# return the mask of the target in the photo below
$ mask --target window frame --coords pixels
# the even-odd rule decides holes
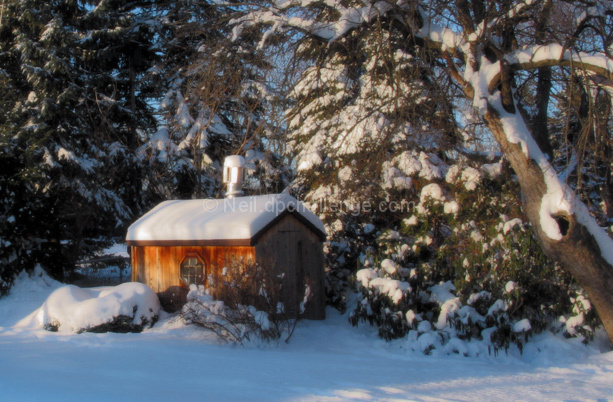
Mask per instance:
[[[206,281],[206,264],[204,260],[199,253],[195,252],[188,252],[181,261],[179,265],[179,275],[181,283],[184,287],[189,288],[190,284],[195,284],[197,286],[201,285],[205,285]],[[190,259],[194,259],[197,261],[197,265],[185,266],[185,265]],[[191,270],[187,276],[184,276],[184,267],[191,269]],[[195,280],[199,278],[200,279],[199,283],[190,282],[190,280]],[[196,271],[198,268],[199,265],[201,269],[200,276]]]

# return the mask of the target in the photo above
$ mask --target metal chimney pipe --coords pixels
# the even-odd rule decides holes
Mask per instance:
[[[242,187],[245,179],[246,169],[246,163],[244,157],[237,155],[232,155],[225,158],[223,170],[223,182],[227,187],[225,195],[226,198],[232,198],[243,195]]]

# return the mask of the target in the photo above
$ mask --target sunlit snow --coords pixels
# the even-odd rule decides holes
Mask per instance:
[[[299,400],[308,401],[399,400],[473,401],[478,400],[510,401],[519,399],[531,401],[554,400],[605,400],[613,394],[613,352],[601,353],[594,347],[548,334],[540,335],[525,345],[523,355],[513,348],[506,354],[464,357],[471,347],[470,343],[452,340],[445,349],[427,356],[420,352],[438,340],[427,320],[420,323],[421,336],[388,342],[378,339],[376,328],[365,325],[353,329],[345,316],[330,308],[325,321],[301,321],[289,344],[268,345],[255,342],[241,347],[218,345],[217,337],[183,323],[175,316],[165,315],[151,328],[139,334],[56,333],[34,328],[16,327],[16,323],[37,309],[52,292],[62,285],[41,274],[30,278],[22,273],[9,296],[0,299],[0,391],[4,400],[34,401],[39,400],[63,401],[72,400],[104,401],[111,400],[238,400],[261,401]]]

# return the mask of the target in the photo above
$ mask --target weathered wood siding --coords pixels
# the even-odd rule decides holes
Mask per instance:
[[[257,262],[264,266],[273,266],[276,272],[285,274],[284,296],[286,307],[290,313],[295,314],[295,310],[302,300],[306,284],[310,284],[311,298],[305,309],[304,317],[310,319],[325,319],[324,258],[322,244],[318,236],[304,224],[291,214],[287,214],[259,238],[255,246]]]
[[[185,302],[185,297],[187,293],[187,289],[181,285],[180,274],[180,264],[189,255],[197,254],[205,264],[205,277],[212,275],[232,261],[240,258],[255,261],[255,251],[253,247],[243,246],[132,246],[131,253],[132,267],[132,280],[147,284],[159,295],[162,306],[167,310],[172,311],[181,307]]]

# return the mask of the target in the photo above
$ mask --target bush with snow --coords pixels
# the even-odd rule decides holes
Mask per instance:
[[[522,219],[521,207],[514,199],[515,185],[510,177],[490,174],[478,174],[479,170],[455,165],[447,170],[446,182],[422,183],[415,190],[419,201],[411,214],[403,220],[403,227],[378,231],[376,243],[360,257],[362,268],[355,274],[359,298],[349,320],[355,325],[363,321],[377,326],[381,337],[388,340],[407,336],[412,348],[428,353],[435,348],[462,354],[461,342],[481,341],[493,354],[515,345],[521,350],[531,335],[547,330],[591,340],[598,322],[594,309],[573,280],[543,255],[528,226]]]
[[[288,299],[284,290],[284,275],[274,272],[273,268],[240,260],[230,262],[219,274],[209,278],[209,287],[190,285],[187,301],[181,312],[182,318],[189,324],[193,324],[213,332],[223,341],[236,344],[243,344],[254,340],[277,341],[282,338],[288,342],[310,299],[310,288],[307,282],[303,294],[293,299]]]
[[[370,155],[345,155],[325,158],[319,168],[301,172],[300,183],[306,193],[305,198],[326,224],[328,239],[325,245],[327,302],[342,311],[347,308],[345,290],[357,283],[359,298],[351,316],[351,323],[367,322],[377,326],[380,337],[388,339],[405,337],[422,345],[415,348],[426,351],[436,348],[460,351],[459,342],[479,341],[487,343],[493,353],[513,347],[521,348],[532,335],[548,330],[590,341],[599,322],[592,306],[581,303],[582,290],[571,277],[545,257],[524,217],[517,195],[520,191],[512,172],[503,162],[492,157],[485,163],[483,156],[464,152],[443,154],[424,144],[409,144],[403,150],[399,141],[370,160]],[[442,284],[452,285],[450,300],[443,302],[432,294]],[[420,330],[425,328],[425,320],[432,326],[426,333]],[[398,209],[389,208],[394,202],[405,207]],[[349,169],[353,176],[347,181]]]
[[[235,308],[231,308],[222,301],[216,300],[201,286],[191,285],[187,298],[187,302],[183,307],[181,315],[188,324],[193,324],[214,332],[221,340],[231,343],[242,344],[253,339],[272,340],[278,340],[282,334],[281,328],[271,322],[271,317],[268,312],[257,310],[254,306],[239,304]]]
[[[54,291],[37,311],[33,313],[33,324],[51,331],[72,332],[80,333],[85,332],[140,332],[145,328],[152,326],[157,320],[160,307],[158,298],[151,288],[143,284],[133,282],[119,285],[114,287],[82,288],[72,285],[63,286]]]

